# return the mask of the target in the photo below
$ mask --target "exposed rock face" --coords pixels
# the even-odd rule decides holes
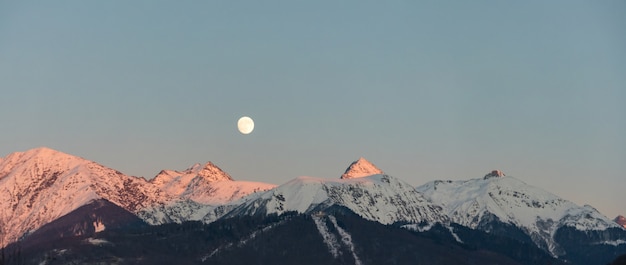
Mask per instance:
[[[495,177],[502,177],[506,176],[502,171],[498,170],[494,170],[484,176],[484,179],[487,179]]]
[[[341,175],[341,179],[349,179],[356,178],[365,177],[378,174],[384,174],[383,171],[378,168],[370,162],[362,157],[350,164],[346,171]]]
[[[626,228],[626,217],[625,217],[621,215],[618,216],[613,220],[617,223],[625,228]]]

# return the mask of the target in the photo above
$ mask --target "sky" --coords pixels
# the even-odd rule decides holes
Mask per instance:
[[[130,175],[152,178],[162,169],[184,170],[195,163],[213,162],[237,179],[281,184],[301,175],[337,179],[351,162],[363,156],[387,173],[417,186],[436,179],[456,180],[478,178],[495,169],[582,205],[591,204],[610,218],[626,213],[626,35],[626,1],[329,1],[0,1],[0,156],[43,146],[92,160]],[[240,116],[251,116],[256,127],[249,136],[238,133],[236,123]]]

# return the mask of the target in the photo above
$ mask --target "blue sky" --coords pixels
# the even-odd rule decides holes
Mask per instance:
[[[455,1],[341,1],[189,1],[184,3],[168,1],[4,1],[0,3],[0,155],[45,146],[90,159],[128,174],[151,178],[162,169],[184,169],[195,162],[213,161],[236,179],[280,183],[301,175],[337,178],[350,162],[363,156],[390,174],[417,185],[436,179],[464,179],[480,177],[494,168],[580,204],[591,204],[610,217],[626,213],[626,136],[626,1]],[[238,117],[247,115],[255,119],[255,132],[241,136],[235,128]]]

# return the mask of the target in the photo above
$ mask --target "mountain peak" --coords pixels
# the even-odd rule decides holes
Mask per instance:
[[[614,220],[616,223],[624,227],[625,229],[626,227],[626,217],[625,217],[621,215],[617,216]]]
[[[8,155],[0,160],[0,166],[2,169],[0,175],[3,175],[11,171],[15,167],[20,166],[26,169],[32,169],[36,167],[40,170],[59,171],[63,171],[75,166],[89,162],[82,158],[68,154],[45,147],[40,147],[21,152],[15,152]]]
[[[173,186],[172,182],[177,182],[176,186],[182,185],[186,187],[193,179],[203,179],[209,182],[229,181],[233,181],[233,178],[227,173],[222,170],[210,161],[203,165],[199,163],[193,165],[183,171],[163,170],[154,178],[150,182],[160,185]]]
[[[498,170],[492,170],[492,171],[484,176],[484,179],[488,179],[496,177],[502,177],[506,176],[502,171]]]
[[[26,151],[23,153],[60,153],[60,151],[55,150],[48,147],[42,146],[41,147],[37,147]]]
[[[201,167],[199,163],[191,167],[191,172],[195,173],[199,176],[204,178],[211,182],[224,181],[233,181],[233,178],[227,173],[211,162],[209,161]]]
[[[205,166],[199,163],[195,163],[195,164],[191,166],[183,172],[193,173],[197,173],[203,169],[204,167]]]
[[[105,199],[129,211],[133,212],[148,206],[163,202],[169,199],[156,188],[147,184],[144,179],[127,176],[115,170],[85,159],[48,148],[42,147],[22,152],[13,153],[4,158],[0,164],[0,221],[5,232],[0,238],[4,237],[4,242],[11,242],[29,231],[33,231],[50,222],[73,211],[79,207],[97,199]]]
[[[383,174],[383,171],[378,168],[370,162],[365,159],[366,158],[361,157],[356,161],[352,162],[345,172],[341,175],[341,179],[348,179],[364,177],[373,175],[378,174]]]
[[[13,154],[17,154],[23,157],[33,158],[36,157],[42,158],[61,157],[74,157],[74,156],[46,147],[37,147],[39,148],[35,148],[22,152],[18,152]]]

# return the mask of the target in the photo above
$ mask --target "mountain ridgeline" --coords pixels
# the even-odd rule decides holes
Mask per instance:
[[[46,148],[14,153],[0,159],[0,246],[2,250],[0,264],[94,264],[98,263],[141,264],[448,264],[607,264],[626,252],[626,228],[589,206],[581,206],[496,170],[481,178],[459,181],[436,180],[417,187],[389,175],[363,158],[353,162],[339,178],[298,177],[281,185],[236,180],[213,163],[196,164],[183,171],[163,170],[150,180],[129,176],[91,161]]]

